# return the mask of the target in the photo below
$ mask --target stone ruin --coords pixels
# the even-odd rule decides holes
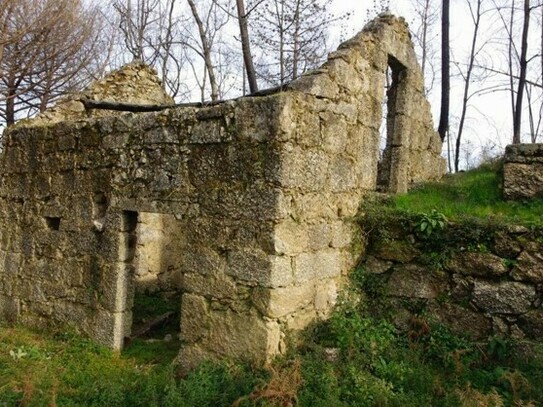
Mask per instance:
[[[531,199],[539,197],[543,197],[543,144],[516,144],[507,146],[504,161],[503,188],[504,199],[515,200]]]
[[[133,300],[143,289],[166,290],[179,296],[181,350],[177,361],[188,368],[204,358],[233,357],[263,362],[284,350],[284,336],[330,314],[344,278],[359,258],[362,236],[353,219],[364,196],[370,191],[404,192],[415,183],[439,178],[445,171],[440,140],[433,127],[429,105],[424,96],[423,80],[405,20],[384,14],[367,25],[357,36],[341,45],[320,68],[305,75],[276,93],[244,97],[210,106],[177,106],[150,113],[124,113],[87,110],[75,99],[64,101],[54,110],[7,130],[0,168],[0,319],[32,326],[73,325],[100,343],[119,350],[131,332]],[[83,96],[106,101],[119,101],[110,92],[132,95],[128,102],[168,104],[172,101],[154,86],[148,74],[133,65],[105,78]],[[386,146],[380,154],[383,100],[387,99]],[[135,91],[139,80],[145,84],[143,93]]]

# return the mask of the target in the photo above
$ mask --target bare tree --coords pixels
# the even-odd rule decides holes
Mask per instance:
[[[438,128],[438,132],[443,143],[449,132],[449,117],[450,95],[450,45],[449,32],[450,28],[449,15],[450,9],[449,0],[442,0],[441,36],[441,51],[442,55],[441,70],[441,103],[440,120]]]
[[[191,10],[195,22],[197,26],[201,43],[202,52],[201,55],[204,61],[205,65],[205,69],[209,78],[211,89],[211,101],[218,101],[218,90],[217,81],[215,76],[215,72],[211,57],[211,45],[204,24],[201,19],[195,4],[193,0],[187,0]],[[212,2],[212,8],[215,3]]]
[[[473,33],[467,67],[465,74],[463,74],[464,86],[461,115],[456,137],[456,141],[454,167],[455,172],[459,172],[459,167],[460,149],[468,105],[470,97],[470,86],[476,58],[482,48],[478,48],[478,42],[479,32],[481,25],[481,19],[483,12],[481,7],[483,0],[476,0],[475,5],[474,6],[472,1],[468,0],[467,3],[473,23]]]
[[[174,0],[114,0],[113,6],[118,18],[117,22],[124,45],[124,51],[128,52],[133,59],[140,60],[157,69],[164,84],[173,97],[180,96],[182,86],[180,77],[183,71],[183,67],[185,54],[182,48],[183,34],[179,27],[184,22],[182,17],[176,8],[178,1]]]
[[[234,17],[229,8],[230,0],[223,1],[215,0],[201,1],[197,3],[192,0],[186,0],[190,8],[192,24],[185,24],[181,43],[186,53],[187,60],[199,89],[202,102],[208,99],[208,91],[210,91],[211,100],[217,100],[223,98],[226,91],[234,83],[233,77],[240,77],[233,71],[241,71],[236,59],[239,54],[236,48],[229,44],[224,38],[229,23]]]
[[[252,54],[249,34],[248,23],[249,12],[246,11],[244,0],[236,0],[236,6],[238,21],[239,22],[240,36],[245,69],[249,85],[250,93],[254,93],[258,91],[258,87],[255,68]]]
[[[543,123],[543,96],[542,92],[539,92],[539,97],[533,97],[534,90],[538,90],[535,86],[526,81],[526,91],[529,115],[530,135],[530,139],[532,143],[536,143],[539,135],[541,131],[541,127]],[[540,37],[539,58],[539,73],[538,80],[541,84],[543,81],[543,2],[537,6],[540,10],[539,19],[540,31],[541,39]],[[538,110],[536,113],[534,106],[538,106]]]
[[[332,23],[342,19],[347,16],[335,16],[330,10],[332,0],[266,0],[256,11],[256,16],[253,21],[254,43],[264,56],[259,64],[259,75],[271,85],[281,85],[295,79],[302,73],[317,66],[322,60],[328,51],[326,42],[328,29]]]
[[[536,140],[540,128],[543,104],[543,95],[541,79],[543,74],[543,18],[540,14],[540,27],[537,33],[541,38],[541,43],[538,52],[534,51],[532,56],[528,57],[529,47],[534,45],[535,41],[528,41],[529,36],[535,34],[534,30],[530,35],[531,25],[525,17],[526,3],[522,4],[522,13],[518,13],[521,2],[515,0],[509,1],[492,0],[498,16],[501,21],[502,29],[506,36],[498,42],[504,47],[507,67],[503,68],[496,68],[487,66],[481,67],[505,78],[507,82],[506,89],[509,94],[513,123],[513,131],[515,140],[520,142],[520,127],[522,123],[523,112],[527,110],[531,136],[531,141]],[[530,62],[539,59],[540,63],[537,69],[530,69]],[[543,4],[540,2],[532,7],[528,6],[528,12],[539,7],[543,12]],[[522,75],[524,84],[519,98],[520,83]],[[522,101],[525,95],[528,103],[525,109]],[[535,112],[536,103],[540,103],[539,112]],[[524,57],[522,53],[523,45],[527,45]],[[523,25],[522,30],[516,26]],[[517,112],[517,104],[521,110]],[[526,34],[526,42],[523,41]]]
[[[99,15],[95,9],[85,7],[82,0],[15,0],[9,16],[4,35],[11,36],[12,40],[4,44],[3,57],[0,63],[2,74],[0,81],[0,116],[9,127],[23,111],[32,112],[38,110],[43,111],[47,105],[63,94],[80,87],[89,79],[90,73],[85,68],[96,66],[95,62],[103,51]],[[34,21],[32,27],[28,27],[28,21]],[[23,31],[24,35],[17,35]]]
[[[527,61],[528,39],[529,25],[531,8],[530,7],[530,0],[524,0],[524,21],[522,33],[520,63],[520,70],[517,94],[515,105],[515,113],[513,123],[513,144],[517,144],[521,142],[521,131],[522,107],[526,83]]]
[[[132,55],[134,59],[143,61],[151,65],[153,65],[158,55],[159,41],[159,35],[157,35],[157,27],[162,16],[155,12],[161,5],[160,0],[117,0],[112,4],[120,17],[119,26],[122,33],[126,49]]]
[[[434,27],[439,19],[439,10],[435,5],[437,0],[413,0],[412,4],[415,15],[415,21],[411,24],[412,30],[413,40],[418,52],[422,71],[424,75],[425,83],[425,91],[427,95],[432,91],[434,84],[436,75],[435,68],[435,59],[436,51],[434,45],[434,39],[438,36],[434,31]]]
[[[382,13],[387,12],[390,10],[390,0],[373,0],[372,5],[372,7],[368,8],[367,13],[367,19],[368,21],[374,18],[378,15]]]
[[[543,119],[543,104],[541,98],[541,94],[538,101],[534,95],[534,90],[533,86],[526,83],[526,92],[528,112],[528,121],[530,128],[530,139],[531,143],[536,143],[541,130],[541,127]],[[538,112],[534,111],[536,106],[538,107]]]
[[[0,63],[2,60],[4,46],[8,43],[12,41],[13,33],[8,30],[8,26],[10,17],[13,11],[14,4],[14,0],[6,0],[2,2],[2,7],[0,7]]]

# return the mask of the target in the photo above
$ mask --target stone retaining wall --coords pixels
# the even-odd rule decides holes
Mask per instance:
[[[333,307],[339,287],[358,256],[360,235],[353,219],[366,192],[377,189],[378,178],[383,189],[397,193],[420,181],[439,178],[444,171],[440,140],[433,129],[429,106],[424,98],[423,81],[404,21],[384,14],[353,39],[346,43],[319,69],[292,83],[286,91],[267,96],[249,97],[206,107],[177,107],[153,113],[89,117],[79,113],[60,122],[46,115],[8,130],[1,162],[0,213],[0,318],[30,325],[73,324],[103,344],[120,349],[126,336],[130,336],[133,297],[137,282],[154,279],[155,287],[181,291],[181,345],[179,362],[188,368],[202,359],[228,356],[263,361],[284,350],[284,334],[304,327],[316,318],[325,318]],[[392,68],[396,83],[389,98],[389,136],[384,160],[379,164],[379,132],[386,67]],[[167,226],[150,226],[147,232],[170,236],[158,243],[141,232],[151,217]],[[141,269],[144,259],[163,268],[158,271]]]
[[[475,225],[449,225],[446,232],[426,239],[398,228],[387,238],[373,236],[363,264],[363,270],[383,285],[386,299],[392,307],[396,322],[400,328],[408,330],[413,316],[422,314],[448,325],[455,333],[477,339],[485,339],[493,335],[507,336],[519,339],[540,339],[543,332],[543,231],[532,232],[522,227],[514,227],[494,229]]]

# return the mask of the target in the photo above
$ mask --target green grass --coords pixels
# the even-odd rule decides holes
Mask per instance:
[[[132,330],[133,332],[147,323],[160,316],[166,313],[174,313],[166,322],[159,326],[155,326],[148,334],[144,335],[144,339],[163,339],[168,333],[175,339],[179,333],[180,319],[180,293],[171,293],[171,295],[166,295],[160,292],[150,293],[142,293],[136,292],[134,300]]]
[[[373,317],[373,306],[346,298],[333,315],[328,324],[317,327],[306,341],[298,356],[302,359],[303,384],[300,390],[300,405],[311,406],[529,406],[543,404],[543,395],[540,390],[543,383],[543,347],[535,344],[530,353],[521,352],[521,344],[499,338],[493,338],[487,343],[475,343],[453,334],[444,326],[420,316],[417,321],[418,327],[405,334],[398,333],[387,319]],[[353,274],[354,296],[350,297],[355,299],[368,283],[367,277],[361,269]],[[340,350],[337,361],[327,361],[325,347],[334,347]]]
[[[167,359],[155,355],[166,352],[172,358],[177,351],[154,344],[145,350],[143,343],[120,356],[71,333],[37,332],[18,327],[4,327],[0,332],[0,406],[230,406],[237,402],[239,406],[429,406],[534,406],[543,404],[543,347],[536,345],[526,358],[523,353],[512,351],[520,345],[497,337],[486,344],[476,343],[454,335],[445,327],[420,318],[418,333],[399,334],[387,319],[374,318],[366,302],[353,301],[368,284],[361,269],[353,274],[353,295],[344,297],[329,322],[309,328],[301,345],[265,369],[257,369],[246,364],[222,363],[205,363],[186,377],[179,377]]]
[[[205,363],[182,380],[178,377],[171,362],[179,349],[169,349],[167,343],[153,344],[145,349],[141,343],[122,355],[110,351],[72,333],[37,332],[18,327],[3,327],[0,331],[0,406],[132,406],[228,406],[252,390],[259,379],[265,377],[265,372],[254,370],[250,366],[225,363],[219,364]]]
[[[395,209],[417,213],[428,213],[434,208],[452,220],[457,220],[466,217],[491,218],[497,221],[510,222],[529,225],[543,225],[543,202],[541,198],[523,202],[508,202],[503,200],[501,194],[501,175],[498,166],[494,165],[484,165],[477,169],[462,173],[446,176],[441,182],[422,185],[407,194],[397,196],[392,198],[392,205]]]

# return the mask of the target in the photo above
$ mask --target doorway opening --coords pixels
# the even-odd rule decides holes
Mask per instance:
[[[154,344],[152,349],[156,348],[156,357],[173,358],[179,350],[180,314],[180,274],[177,268],[177,258],[180,254],[178,224],[173,215],[145,212],[136,212],[126,211],[124,215],[130,217],[131,228],[134,238],[134,254],[131,259],[132,266],[130,276],[134,292],[134,300],[132,310],[132,324],[130,335],[126,340],[128,353],[131,348],[138,349],[137,344],[144,345]]]

